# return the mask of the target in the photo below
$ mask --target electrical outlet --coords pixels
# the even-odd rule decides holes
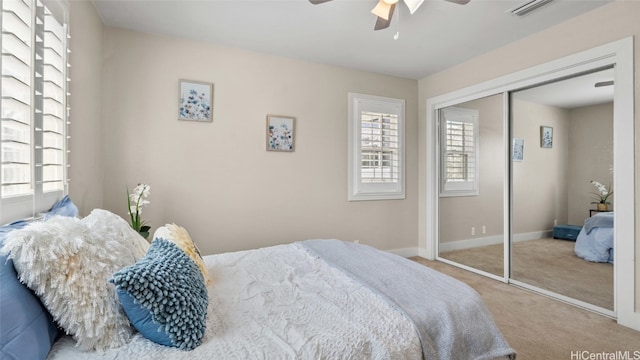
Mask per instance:
[[[361,242],[358,240],[354,240],[354,243],[358,244]]]
[[[476,231],[475,227],[471,227],[471,234],[473,237],[476,233]]]
[[[482,234],[486,234],[486,226],[483,225],[482,228]]]
[[[558,224],[558,220],[556,219],[554,219],[554,226],[557,226]]]

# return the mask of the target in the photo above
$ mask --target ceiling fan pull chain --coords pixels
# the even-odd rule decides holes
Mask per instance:
[[[397,30],[393,38],[395,39],[393,40],[397,40],[399,39],[400,31],[400,19],[401,15],[399,10],[397,17]]]

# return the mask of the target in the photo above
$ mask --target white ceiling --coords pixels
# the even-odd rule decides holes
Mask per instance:
[[[473,0],[465,6],[441,0],[426,0],[412,16],[404,4],[398,3],[391,26],[387,30],[373,31],[376,18],[370,11],[378,0],[335,0],[319,5],[313,5],[305,0],[94,0],[97,11],[106,25],[165,35],[175,36],[266,53],[412,79],[420,79],[596,8],[613,0],[556,0],[524,17],[518,17],[504,13],[526,0]],[[399,28],[399,40],[393,39]]]
[[[596,83],[614,80],[614,69],[610,69],[604,70],[583,75],[515,92],[514,97],[520,99],[546,105],[570,109],[580,107],[605,103],[614,101],[614,86],[594,87]]]

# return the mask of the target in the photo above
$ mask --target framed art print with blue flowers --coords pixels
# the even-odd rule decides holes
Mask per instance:
[[[540,126],[540,146],[543,148],[552,148],[553,146],[553,128],[549,126]]]
[[[180,98],[179,109],[179,120],[186,120],[206,122],[212,122],[213,102],[213,84],[211,83],[188,80],[179,80],[179,87]]]
[[[523,161],[524,149],[524,139],[522,138],[513,138],[513,142],[512,159],[514,161]]]
[[[290,152],[294,151],[295,133],[295,118],[289,116],[271,115],[267,115],[266,138],[266,149],[269,151],[283,151]]]

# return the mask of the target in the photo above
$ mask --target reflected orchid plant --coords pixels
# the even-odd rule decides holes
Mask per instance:
[[[591,183],[595,186],[598,191],[596,194],[596,192],[592,193],[597,201],[592,202],[592,204],[598,204],[596,203],[606,204],[610,204],[609,200],[608,202],[609,197],[613,195],[613,191],[611,191],[610,187],[608,188],[599,182],[597,181],[593,181],[592,179]]]

